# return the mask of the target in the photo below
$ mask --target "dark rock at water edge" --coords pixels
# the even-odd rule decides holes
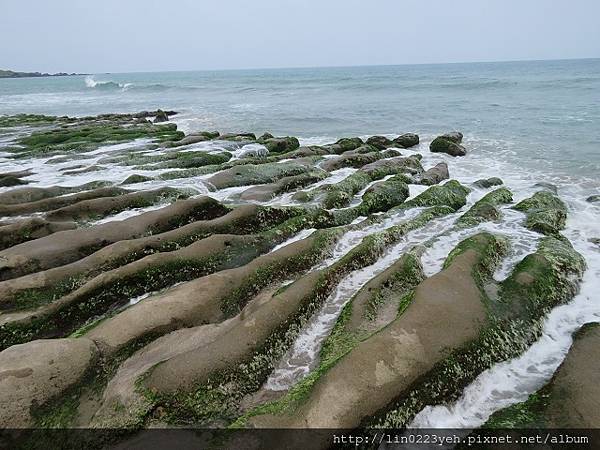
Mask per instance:
[[[395,146],[394,142],[388,138],[383,136],[372,136],[368,138],[366,142],[367,144],[377,148],[377,149],[382,150]]]
[[[146,176],[137,174],[133,174],[129,176],[120,184],[123,185],[141,183],[151,181],[153,180],[153,178]]]
[[[333,153],[340,154],[344,152],[354,150],[362,146],[363,146],[364,142],[358,137],[352,138],[342,138],[337,141],[333,144],[325,146]]]
[[[24,185],[29,183],[28,181],[22,180],[20,178],[12,176],[6,176],[8,177],[4,177],[0,178],[0,187],[10,187],[20,185]]]
[[[491,187],[503,185],[503,180],[497,177],[490,177],[492,178],[482,179],[478,180],[473,183],[474,186],[479,188],[486,189]]]
[[[224,140],[238,142],[242,142],[247,141],[252,142],[256,141],[256,137],[254,133],[224,133],[219,136],[219,140]]]
[[[299,142],[297,138],[288,136],[286,137],[270,137],[264,138],[264,136],[256,141],[265,146],[270,153],[283,153],[295,150],[300,146]]]
[[[533,187],[541,188],[542,189],[552,193],[556,195],[558,194],[558,190],[557,186],[551,183],[547,182],[536,182]]]
[[[375,147],[380,150],[386,149],[391,147],[402,148],[408,148],[419,144],[419,135],[412,133],[405,133],[392,140],[384,136],[377,135],[369,137],[366,142],[369,145]]]
[[[452,156],[465,156],[467,152],[465,148],[461,144],[463,136],[461,132],[452,132],[437,137],[431,142],[430,147],[430,151],[440,153],[446,153]]]
[[[428,185],[432,185],[437,184],[444,180],[449,178],[449,174],[448,167],[446,163],[442,162],[431,168],[426,171],[423,175],[421,179],[421,184]]]
[[[413,133],[406,133],[399,136],[393,140],[394,144],[403,148],[409,148],[418,145],[420,141],[418,135]]]
[[[163,111],[160,109],[158,109],[156,115],[154,119],[154,123],[159,123],[168,121],[169,119],[168,115]]]
[[[587,202],[592,203],[599,203],[600,201],[600,195],[590,195],[586,200]]]

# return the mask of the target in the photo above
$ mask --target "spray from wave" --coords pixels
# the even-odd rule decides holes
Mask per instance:
[[[95,80],[93,76],[87,76],[85,79],[85,83],[86,87],[90,88],[103,89],[119,89],[125,91],[129,89],[133,84],[131,83],[119,83],[112,81],[101,81]]]
[[[157,83],[159,84],[127,83],[121,83],[110,80],[98,80],[93,77],[95,76],[86,76],[84,81],[87,88],[109,91],[119,91],[124,92],[132,90],[138,91],[159,92],[175,89],[180,89],[186,91],[199,88],[192,86],[173,86]]]

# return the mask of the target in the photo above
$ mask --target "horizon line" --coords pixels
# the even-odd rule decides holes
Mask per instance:
[[[103,71],[99,72],[89,71],[66,71],[52,72],[24,70],[4,69],[2,70],[11,70],[15,72],[36,72],[52,74],[70,72],[81,76],[85,75],[122,74],[157,73],[206,72],[252,71],[261,70],[287,70],[310,69],[325,69],[348,68],[373,67],[425,66],[438,65],[484,64],[507,63],[567,61],[595,60],[600,59],[600,56],[592,57],[557,58],[541,59],[518,59],[496,60],[462,61],[438,62],[406,63],[376,64],[331,65],[313,66],[314,65],[296,66],[279,66],[238,68],[186,69],[153,70],[117,71]]]

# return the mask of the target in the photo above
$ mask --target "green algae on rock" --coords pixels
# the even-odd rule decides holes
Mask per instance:
[[[594,428],[598,421],[600,398],[596,376],[599,370],[598,359],[593,357],[600,339],[600,329],[598,323],[588,323],[575,333],[572,345],[565,359],[549,382],[535,393],[531,394],[525,402],[518,403],[495,413],[489,419],[484,426],[488,428],[559,428],[563,429],[576,428]]]
[[[177,130],[177,126],[173,124],[156,125],[150,124],[129,124],[125,126],[118,120],[116,121],[102,121],[71,125],[64,127],[37,131],[28,136],[23,137],[17,140],[16,145],[5,148],[9,151],[13,152],[14,156],[20,158],[42,155],[47,156],[68,152],[83,152],[93,150],[102,145],[131,141],[144,138],[160,141],[172,140],[183,137],[183,133]]]
[[[440,153],[446,153],[452,156],[466,156],[466,150],[461,144],[463,137],[462,133],[458,132],[452,132],[437,137],[431,142],[430,147],[430,151]]]
[[[477,202],[464,214],[457,220],[457,225],[462,226],[473,226],[483,222],[497,220],[501,217],[501,213],[497,208],[498,206],[512,202],[512,194],[507,188],[500,188],[487,194]]]
[[[531,197],[520,202],[513,208],[526,213],[526,227],[532,230],[548,235],[556,235],[565,227],[567,211],[567,208],[563,201],[548,191],[539,191]]]

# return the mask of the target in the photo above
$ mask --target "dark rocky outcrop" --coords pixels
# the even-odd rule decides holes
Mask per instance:
[[[425,171],[421,177],[421,184],[428,185],[432,185],[437,184],[444,180],[449,178],[449,173],[447,164],[442,162],[431,168]]]
[[[539,191],[531,197],[520,202],[513,208],[526,213],[526,227],[534,231],[549,235],[557,235],[565,226],[566,222],[567,208],[563,201],[548,191]]]
[[[419,144],[419,135],[412,133],[405,133],[392,140],[395,145],[404,148],[409,148],[415,146]]]
[[[461,132],[452,132],[437,137],[431,142],[430,147],[430,152],[446,153],[452,156],[465,156],[467,152],[465,148],[461,144],[463,136]]]
[[[373,146],[380,150],[384,150],[386,149],[394,146],[394,142],[388,138],[383,136],[372,136],[367,139],[366,144]]]
[[[10,187],[22,185],[25,185],[29,183],[29,181],[25,180],[12,176],[3,176],[5,177],[0,177],[0,187]]]
[[[152,178],[147,176],[136,174],[135,174],[128,176],[122,183],[121,181],[121,185],[127,185],[141,183],[145,182],[152,181]]]
[[[326,146],[329,152],[333,153],[340,154],[344,152],[354,150],[360,147],[364,144],[363,140],[357,137],[353,138],[342,138],[337,141],[333,144]]]
[[[486,221],[494,221],[500,219],[502,215],[498,208],[500,205],[512,202],[512,194],[507,188],[500,188],[487,194],[458,219],[457,225],[462,226],[473,226]]]
[[[399,152],[391,149],[389,150],[381,151],[361,152],[359,148],[344,153],[338,157],[329,158],[321,163],[320,167],[325,170],[330,172],[345,167],[350,167],[359,168],[365,165],[384,158],[390,158],[400,156]]]
[[[156,115],[153,122],[156,123],[167,122],[169,119],[168,115],[163,111],[160,109],[158,109],[156,113]]]
[[[592,195],[586,198],[586,200],[587,202],[592,203],[596,203],[600,202],[600,195]]]
[[[477,180],[472,184],[475,186],[482,189],[487,189],[495,186],[499,186],[503,184],[503,182],[500,178],[496,177],[492,177],[490,178]]]
[[[269,137],[265,139],[259,139],[258,142],[264,145],[268,149],[269,153],[284,153],[292,151],[298,149],[300,145],[298,139],[294,137]]]

